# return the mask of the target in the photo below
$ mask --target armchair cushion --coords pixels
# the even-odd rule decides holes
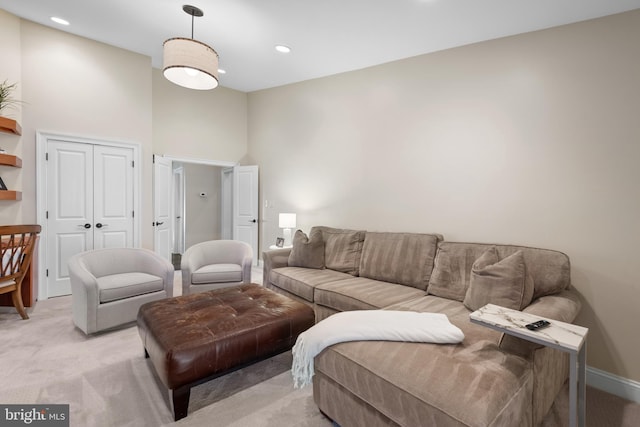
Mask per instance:
[[[233,264],[223,263],[221,264],[216,264],[206,265],[198,269],[192,273],[191,280],[193,284],[204,283],[238,282],[242,281],[242,267],[238,264]]]
[[[97,279],[99,290],[99,299],[100,303],[106,303],[158,291],[162,291],[164,288],[163,278],[146,273],[138,272],[131,272],[104,276]]]
[[[16,284],[15,280],[8,280],[4,281],[0,280],[0,288],[11,286],[15,285]]]

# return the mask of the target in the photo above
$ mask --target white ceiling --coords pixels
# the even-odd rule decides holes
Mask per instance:
[[[204,16],[195,20],[194,38],[212,46],[220,55],[220,67],[228,72],[219,78],[222,86],[248,92],[362,68],[413,56],[495,38],[547,28],[640,8],[640,0],[296,0],[0,0],[0,8],[20,17],[48,26],[150,56],[154,67],[162,68],[162,41],[172,37],[191,37],[191,17],[182,11],[183,4],[191,4],[204,10]],[[276,44],[283,44],[293,48],[290,54],[280,54],[273,49]],[[71,22],[71,26],[63,27],[50,21],[51,16],[61,17]]]

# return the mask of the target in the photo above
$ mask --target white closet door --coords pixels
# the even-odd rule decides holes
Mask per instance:
[[[133,175],[132,158],[133,154],[131,149],[96,145],[94,151],[94,248],[133,247],[133,224],[132,220],[133,210]]]
[[[128,148],[100,146],[91,144],[49,140],[47,147],[48,156],[47,169],[47,211],[48,215],[47,240],[47,297],[71,294],[67,263],[68,259],[79,252],[106,247],[133,247],[133,150]]]
[[[48,141],[47,191],[48,233],[47,263],[48,275],[47,279],[48,297],[71,294],[67,264],[68,258],[76,254],[93,248],[93,145],[61,141]]]

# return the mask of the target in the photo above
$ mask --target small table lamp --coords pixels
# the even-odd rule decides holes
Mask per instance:
[[[284,246],[292,246],[292,240],[291,229],[296,227],[296,213],[279,213],[279,227],[284,229],[283,232],[284,242]]]

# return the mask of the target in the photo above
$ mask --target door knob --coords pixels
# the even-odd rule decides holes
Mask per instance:
[[[97,223],[96,226],[96,228],[100,228],[108,226],[108,224]]]
[[[253,219],[249,222],[255,223],[258,221],[255,219]]]
[[[162,225],[164,223],[162,222],[156,222],[156,226]]]
[[[82,227],[86,229],[87,229],[91,228],[91,224],[90,223],[86,223],[83,225],[79,225],[77,226]]]

